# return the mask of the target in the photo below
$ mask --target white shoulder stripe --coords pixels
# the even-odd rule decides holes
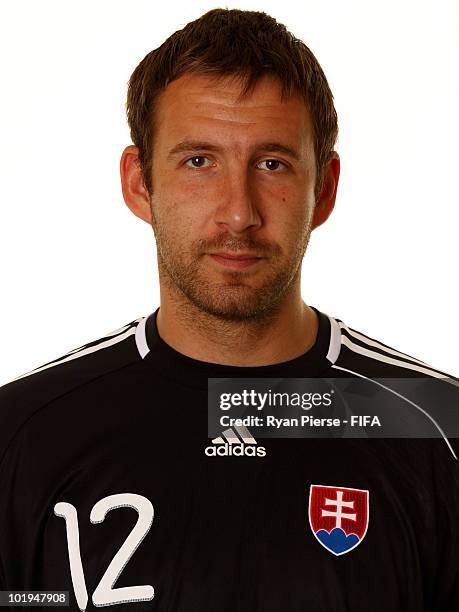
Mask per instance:
[[[73,355],[88,348],[90,344],[96,346],[97,344],[105,342],[107,338],[113,337],[118,334],[120,334],[124,331],[135,326],[137,322],[141,320],[140,316],[139,318],[133,321],[114,331],[109,332],[100,338],[94,341],[91,341],[74,349],[51,361],[27,373],[28,375],[34,372],[51,366],[56,365],[62,361],[70,355]]]
[[[9,382],[12,382],[47,369],[54,367],[61,364],[101,350],[122,341],[131,335],[135,334],[135,327],[131,327],[126,332],[99,343],[86,349],[82,349],[77,352],[71,352],[57,361],[52,362],[28,372],[13,379]]]
[[[416,408],[424,414],[436,427],[442,436],[446,443],[454,458],[457,460],[457,457],[453,450],[449,441],[439,424],[435,421],[436,420],[420,406],[396,391],[371,378],[365,376],[359,373],[343,367],[332,365],[331,368],[342,370],[360,377],[370,381],[375,384],[387,390],[401,398]]]
[[[150,350],[147,343],[146,336],[146,325],[147,317],[143,317],[139,322],[136,328],[135,339],[137,348],[143,360]]]
[[[341,338],[342,334],[338,323],[333,316],[327,315],[330,322],[330,339],[329,348],[326,357],[331,363],[335,363],[337,359],[341,349]]]
[[[414,364],[387,356],[363,347],[354,343],[344,335],[342,335],[341,342],[351,350],[357,353],[378,361],[395,365],[398,367],[420,372],[437,378],[450,378],[450,375],[446,373],[432,368]]]
[[[108,338],[110,338],[122,333],[122,332],[135,326],[137,322],[143,318],[140,317],[127,324],[116,330],[108,332],[95,342],[104,342]],[[89,346],[87,344],[93,344],[93,342],[89,342],[74,349],[63,355],[60,359],[84,349]]]
[[[363,334],[354,330],[350,328],[342,322],[339,322],[339,327],[346,330],[350,335],[360,340],[370,346],[373,346],[387,352],[408,360],[414,361],[426,367],[430,367],[428,364],[420,360],[410,356],[402,352],[386,346],[379,342],[371,339]]]

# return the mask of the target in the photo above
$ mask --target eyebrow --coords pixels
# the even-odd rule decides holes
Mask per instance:
[[[169,159],[182,152],[197,150],[205,150],[218,152],[221,151],[221,147],[211,143],[195,140],[186,140],[180,142],[171,149],[166,157]],[[264,150],[270,152],[277,152],[286,154],[297,161],[301,161],[302,158],[300,154],[293,148],[278,142],[265,142],[257,145],[255,151]]]

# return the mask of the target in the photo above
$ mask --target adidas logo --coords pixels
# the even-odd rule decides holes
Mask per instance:
[[[217,437],[212,440],[212,445],[205,447],[205,454],[208,456],[256,456],[261,457],[266,456],[266,448],[258,445],[255,439],[250,433],[248,429],[244,426],[236,426],[233,428],[229,428],[223,431],[221,436]]]

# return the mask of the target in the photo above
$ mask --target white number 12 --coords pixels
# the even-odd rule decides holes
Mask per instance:
[[[143,585],[124,587],[113,589],[113,586],[132,555],[145,537],[152,525],[154,513],[152,504],[145,496],[129,493],[122,493],[108,496],[98,501],[93,507],[90,514],[90,521],[94,524],[103,522],[107,513],[111,510],[122,507],[130,507],[136,510],[138,514],[137,522],[107,568],[92,596],[92,603],[97,607],[132,602],[152,600],[154,596],[154,588],[150,585]],[[54,507],[54,514],[65,519],[71,577],[76,599],[80,610],[85,611],[87,605],[88,597],[81,557],[79,539],[79,530],[77,512],[72,504],[65,502],[57,502]]]

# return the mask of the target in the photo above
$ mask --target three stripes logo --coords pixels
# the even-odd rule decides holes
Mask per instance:
[[[253,456],[264,457],[266,454],[266,448],[258,445],[256,440],[245,426],[234,426],[234,428],[229,428],[223,431],[221,436],[212,439],[212,445],[205,447],[205,454],[208,456]]]

